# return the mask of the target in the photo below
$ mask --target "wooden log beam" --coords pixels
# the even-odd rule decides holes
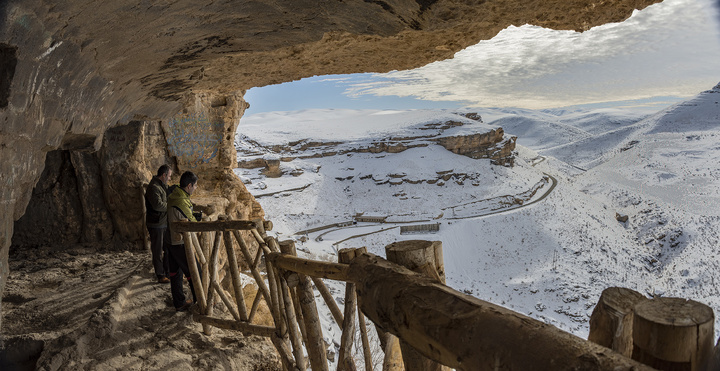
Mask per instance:
[[[290,350],[287,344],[284,339],[277,335],[277,333],[273,333],[270,338],[280,356],[281,362],[283,365],[284,370],[291,371],[296,370],[295,363]]]
[[[350,264],[349,275],[356,283],[363,313],[384,330],[396,335],[427,357],[458,370],[555,370],[559,369],[596,370],[651,370],[650,368],[608,349],[560,330],[552,326],[510,310],[459,292],[414,272],[373,255],[365,254],[357,256]]]
[[[248,322],[252,322],[254,319],[254,317],[257,312],[259,305],[260,301],[263,297],[261,293],[260,292],[256,292],[256,294],[253,300],[253,301],[250,312],[248,316]],[[266,301],[267,304],[270,301]]]
[[[269,303],[272,315],[276,326],[280,332],[280,336],[285,340],[287,328],[282,312],[283,313],[280,294],[279,293],[279,286],[277,274],[275,274],[275,269],[273,264],[269,257],[269,249],[265,252],[266,258],[266,264],[268,283],[269,284],[270,298],[271,299]]]
[[[323,298],[331,312],[331,313],[339,327],[342,328],[342,324],[344,320],[342,312],[336,302],[330,291],[324,283],[321,278],[315,277],[311,277],[311,279]]]
[[[646,300],[636,305],[633,326],[633,336],[634,346],[632,358],[656,368],[664,370],[690,370],[695,371],[706,370],[705,366],[710,360],[714,343],[714,313],[710,307],[696,301],[679,298],[656,298],[651,300]]]
[[[298,325],[290,295],[286,280],[281,275],[277,275],[280,287],[280,292],[283,304],[284,311],[287,321],[287,325],[294,356],[297,368],[301,371],[306,370],[306,366],[301,339],[298,329]]]
[[[211,248],[210,235],[216,233],[210,232],[202,232],[199,236],[199,240],[204,256],[208,258],[208,267],[201,272],[202,278],[204,285],[204,289],[208,294],[208,302],[210,302],[212,296],[209,290],[210,274],[211,269],[210,266],[212,263],[210,262],[212,249]]]
[[[193,283],[194,292],[200,308],[200,313],[206,314],[206,296],[204,291],[200,273],[198,269],[192,244],[192,239],[190,232],[183,233],[183,238],[186,256]]]
[[[229,320],[198,314],[193,314],[193,321],[224,329],[239,331],[246,335],[256,335],[266,337],[272,337],[276,330],[276,328],[272,327],[252,324],[245,322],[240,322],[233,320]]]
[[[171,222],[171,226],[172,230],[178,233],[191,232],[225,231],[242,230],[249,230],[255,228],[255,223],[250,221],[242,220],[218,220],[216,221],[203,221],[199,222],[181,221],[177,221]]]
[[[209,254],[208,269],[205,271],[208,271],[208,282],[205,287],[209,297],[211,296],[210,289],[214,282],[219,282],[218,270],[221,266],[219,264],[219,255],[220,245],[222,242],[222,234],[218,232],[214,233],[214,237],[211,250]],[[203,271],[203,276],[205,273]]]
[[[317,370],[319,371],[328,370],[327,357],[321,325],[310,278],[304,275],[300,275],[300,284],[297,289],[298,291],[298,297],[303,315],[307,336],[306,346],[310,359],[312,370]]]
[[[261,246],[265,245],[267,246],[266,242],[257,230],[258,229],[252,228],[254,229],[250,229],[251,234],[254,236],[256,240]]]
[[[212,287],[216,293],[221,299],[225,305],[228,310],[236,321],[242,321],[242,320],[234,305],[232,303],[222,287],[217,282],[213,282]]]
[[[205,314],[209,316],[213,315],[215,299],[216,295],[213,295],[213,285],[217,280],[217,270],[219,247],[221,240],[219,231],[214,234],[214,241],[212,251],[207,251],[209,258],[208,264],[206,268],[202,273],[203,279],[204,289],[207,294],[207,309]],[[212,328],[204,324],[203,327],[204,333],[209,336],[212,335]],[[209,245],[207,234],[211,232],[204,232],[202,237],[206,245]]]
[[[405,241],[400,241],[387,245],[385,249],[388,260],[428,277],[441,284],[445,284],[445,278],[442,255],[442,241],[412,240]],[[402,352],[402,356],[405,367],[410,370],[427,371],[441,371],[448,370],[439,363],[421,355],[417,350],[406,342],[401,340],[400,345]]]
[[[299,281],[293,301],[297,304],[296,311],[300,322],[300,327],[303,334],[304,341],[310,361],[312,371],[328,371],[327,356],[320,322],[311,281],[309,277],[303,274],[298,274]],[[282,252],[294,256],[297,254],[295,246],[293,241],[281,241],[280,246]]]
[[[368,332],[364,316],[361,311],[358,315],[358,320],[360,332],[364,358],[365,368],[366,371],[373,371],[372,356],[369,341]],[[360,311],[360,304],[358,303],[358,311]]]
[[[590,326],[588,340],[600,345],[610,348],[627,357],[631,357],[633,350],[632,329],[633,331],[633,308],[639,303],[647,299],[642,294],[630,289],[618,287],[611,287],[604,290],[599,298],[598,303],[594,309],[590,318]]]
[[[356,369],[352,354],[352,350],[355,336],[355,320],[357,301],[357,297],[355,284],[351,282],[347,282],[344,303],[344,320],[342,328],[341,341],[338,360],[338,371],[355,371]],[[338,258],[340,263],[347,264],[359,254],[366,252],[364,248],[358,249],[348,248],[350,249],[341,249],[338,253]]]
[[[402,357],[402,353],[400,347],[399,339],[392,334],[388,333],[383,333],[384,341],[385,345],[383,347],[384,353],[383,366],[382,371],[404,371],[405,369]]]
[[[324,278],[342,281],[349,281],[348,272],[349,265],[345,264],[317,261],[304,259],[279,253],[271,253],[267,256],[275,266],[284,270],[296,272],[304,274],[308,276]]]
[[[231,275],[234,290],[234,294],[237,304],[238,313],[239,313],[242,320],[247,321],[248,315],[242,288],[242,283],[236,255],[233,246],[231,232],[226,230],[223,234],[224,242],[228,259],[228,265]]]
[[[264,280],[260,274],[257,268],[258,263],[254,263],[250,268],[251,273],[255,279],[256,282],[269,307],[271,306],[271,302],[270,293],[269,289]],[[244,256],[245,260],[249,262],[251,258],[249,248],[243,239],[239,231],[233,231],[235,238],[238,242],[240,247],[241,252]],[[262,249],[259,248],[257,252],[256,261],[260,257],[262,253]]]
[[[191,238],[192,240],[192,244],[201,264],[203,267],[207,265],[207,259],[206,261],[205,255],[199,241],[196,233],[190,233]]]

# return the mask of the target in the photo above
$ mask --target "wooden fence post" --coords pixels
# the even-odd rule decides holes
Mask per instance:
[[[616,287],[611,287],[604,290],[601,295],[596,306],[593,311],[590,320],[590,326],[588,340],[617,351],[627,357],[631,357],[633,349],[632,333],[633,327],[634,307],[639,303],[647,299],[641,294],[631,289]]]
[[[700,370],[709,362],[712,354],[714,331],[714,317],[713,310],[706,305],[695,301],[678,298],[656,298],[639,303],[635,308],[633,331],[634,348],[632,358],[657,369]]]
[[[338,360],[338,370],[351,371],[355,371],[356,367],[352,357],[352,350],[355,334],[355,318],[357,303],[356,285],[351,282],[347,282],[345,295],[344,306],[343,324],[342,328],[341,343]],[[366,248],[347,248],[338,251],[338,259],[339,263],[347,264],[358,255],[366,252]]]
[[[222,239],[220,237],[220,232],[214,232],[214,238],[212,250],[206,251],[206,253],[209,258],[208,264],[206,268],[203,272],[203,280],[207,280],[207,283],[204,287],[207,294],[207,305],[206,314],[209,316],[213,316],[215,297],[220,295],[219,291],[217,296],[212,294],[214,290],[213,285],[217,280],[217,270],[219,247]],[[203,324],[203,330],[206,335],[210,336],[212,333],[212,327]],[[208,245],[209,236],[206,235],[211,232],[203,232],[204,239],[205,244]],[[227,309],[232,313],[232,308]]]
[[[200,273],[198,269],[193,246],[192,232],[183,232],[183,240],[185,248],[186,257],[191,275],[194,290],[197,301],[199,305],[200,311],[202,314],[206,314],[206,298]]]
[[[237,259],[233,245],[232,237],[230,231],[224,231],[223,234],[224,242],[228,259],[228,264],[234,289],[234,293],[237,305],[238,313],[243,321],[247,321],[248,317],[242,286],[242,281],[240,277],[240,273]]]
[[[285,317],[287,321],[287,327],[297,368],[301,371],[305,371],[306,367],[305,358],[303,353],[301,337],[298,330],[298,325],[288,287],[287,282],[276,268],[276,278],[280,287],[280,300],[281,306],[284,311]]]
[[[305,345],[307,349],[310,360],[311,367],[313,371],[327,371],[328,367],[326,350],[323,341],[323,335],[310,278],[304,274],[298,273],[299,281],[297,288],[297,296],[302,315],[302,319],[304,326]],[[283,241],[279,244],[282,252],[293,256],[297,255],[294,243],[291,241]]]
[[[393,262],[416,272],[424,275],[440,283],[445,284],[445,275],[442,254],[442,243],[439,241],[410,240],[406,241],[399,241],[386,246],[386,255],[389,261]],[[400,345],[403,360],[406,370],[439,371],[448,369],[441,364],[431,360],[423,356],[407,343],[401,340]]]

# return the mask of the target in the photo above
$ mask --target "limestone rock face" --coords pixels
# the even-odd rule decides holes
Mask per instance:
[[[82,208],[80,201],[77,176],[70,159],[70,152],[58,150],[47,153],[46,165],[47,165],[33,191],[32,200],[28,207],[25,215],[17,221],[13,238],[25,244],[35,245],[47,243],[53,241],[59,244],[75,243],[80,241],[82,224]]]
[[[263,174],[268,177],[272,178],[276,178],[282,176],[282,172],[280,169],[280,159],[268,159],[264,162],[266,163],[265,168],[264,170],[263,168]]]
[[[509,25],[533,24],[560,29],[585,30],[592,26],[624,20],[635,10],[660,0],[621,0],[590,3],[584,0],[499,0],[488,2],[456,0],[316,1],[312,0],[204,1],[152,1],[0,0],[0,189],[0,203],[5,211],[0,221],[0,293],[8,273],[7,258],[15,221],[23,217],[52,150],[71,151],[52,155],[47,175],[75,173],[77,191],[98,196],[97,181],[102,178],[105,208],[113,221],[113,236],[136,239],[141,200],[138,190],[163,157],[175,158],[178,169],[199,171],[206,196],[228,200],[224,208],[244,217],[263,214],[230,169],[233,159],[232,133],[242,112],[242,95],[245,89],[323,74],[374,72],[413,68],[448,57],[465,47],[491,37]],[[166,141],[155,157],[144,157],[137,141],[145,136],[131,134],[126,141],[111,142],[125,132],[120,126],[153,120],[162,122]],[[89,204],[46,199],[44,207],[74,204],[68,215],[81,211],[93,220],[106,220],[101,209]],[[111,232],[104,223],[99,229],[82,225],[81,238],[104,237]],[[103,170],[85,176],[92,157]],[[187,139],[198,139],[198,147],[192,147]],[[62,183],[73,189],[71,178]],[[72,152],[96,153],[90,157]],[[74,231],[67,238],[78,238]]]
[[[475,159],[484,158],[490,158],[495,165],[514,166],[514,158],[513,153],[517,137],[511,136],[505,136],[503,128],[498,128],[491,131],[463,136],[453,136],[434,139],[437,143],[454,153],[467,156]]]

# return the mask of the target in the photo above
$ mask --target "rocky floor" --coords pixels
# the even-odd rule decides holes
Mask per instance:
[[[236,332],[214,329],[212,336],[203,335],[201,326],[193,321],[191,312],[176,312],[171,303],[169,284],[155,283],[148,252],[116,251],[91,247],[76,246],[64,249],[14,247],[10,253],[10,274],[2,300],[2,328],[0,334],[0,370],[145,370],[154,369],[193,370],[276,370],[280,367],[271,342],[255,336],[246,337]]]

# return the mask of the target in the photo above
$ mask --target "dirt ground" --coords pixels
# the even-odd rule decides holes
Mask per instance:
[[[150,253],[142,251],[123,251],[83,246],[62,249],[13,247],[10,251],[10,274],[2,299],[2,328],[0,332],[0,370],[163,370],[280,370],[274,346],[266,339],[255,336],[246,337],[238,332],[215,329],[210,337],[202,334],[202,326],[192,320],[192,312],[176,312],[172,305],[169,284],[157,284],[150,262]],[[186,294],[190,297],[189,289],[185,284]]]

